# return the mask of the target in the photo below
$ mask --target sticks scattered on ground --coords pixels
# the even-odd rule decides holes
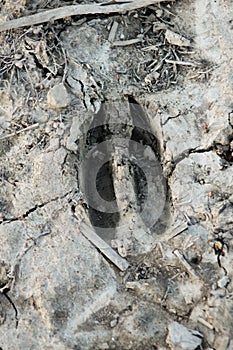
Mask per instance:
[[[6,22],[0,25],[0,32],[12,29],[15,29],[23,27],[30,26],[47,22],[52,22],[59,19],[72,16],[77,16],[93,14],[125,13],[129,11],[134,10],[152,5],[161,2],[171,2],[175,0],[136,0],[130,1],[125,0],[127,1],[123,3],[115,1],[110,1],[109,3],[95,4],[73,5],[43,11],[29,16],[23,17]]]

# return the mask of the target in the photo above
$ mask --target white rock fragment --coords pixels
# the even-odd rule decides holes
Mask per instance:
[[[66,142],[66,148],[72,151],[76,152],[78,148],[76,142],[81,135],[80,126],[80,119],[77,117],[76,117],[72,119],[72,124],[70,128],[70,134],[67,139]]]
[[[172,322],[168,327],[168,335],[166,341],[169,345],[171,349],[176,350],[194,350],[199,346],[201,345],[202,341],[202,334],[197,331],[189,329],[182,325],[176,322]]]
[[[117,325],[118,321],[117,319],[113,319],[110,323],[110,327],[113,328]]]
[[[60,142],[58,137],[53,137],[55,138],[51,138],[49,142],[49,146],[46,148],[46,152],[54,152],[58,150],[60,146]]]
[[[64,108],[68,106],[70,102],[70,99],[66,89],[63,84],[60,83],[60,84],[53,86],[49,91],[47,95],[47,102],[50,108],[55,109],[60,109]]]
[[[217,281],[217,284],[219,288],[224,288],[229,284],[230,280],[231,279],[227,276],[223,276],[222,278]]]
[[[179,47],[186,46],[191,46],[191,45],[190,41],[179,34],[171,31],[172,30],[167,29],[165,33],[165,37],[169,44],[170,43],[172,45],[181,46]]]

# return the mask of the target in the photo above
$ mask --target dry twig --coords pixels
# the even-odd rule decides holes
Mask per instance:
[[[5,135],[1,137],[0,136],[0,140],[1,140],[12,137],[23,132],[34,129],[39,127],[39,123],[35,123],[35,124],[29,126],[23,129],[18,130],[12,133]]]
[[[177,249],[175,249],[173,253],[174,253],[181,263],[186,269],[189,273],[191,275],[195,278],[200,279],[199,275],[196,272],[191,266],[180,251]]]
[[[118,25],[119,25],[117,21],[114,21],[109,34],[108,40],[109,42],[113,42],[115,38],[118,27]]]
[[[167,240],[168,241],[174,238],[180,234],[181,233],[188,228],[188,226],[187,222],[180,222],[182,223],[178,223],[178,225],[174,226],[171,227],[167,232],[168,237]]]
[[[129,264],[126,259],[124,259],[118,254],[101,238],[86,224],[85,223],[81,223],[80,227],[80,231],[95,247],[99,249],[102,254],[106,257],[116,266],[122,271],[126,270],[129,266]]]
[[[43,11],[29,16],[23,17],[16,19],[0,24],[0,32],[5,31],[10,29],[14,29],[43,23],[50,22],[67,17],[94,14],[124,13],[151,5],[161,2],[171,2],[175,0],[134,0],[123,3],[119,2],[120,1],[98,4],[86,4],[65,6],[58,8]]]
[[[175,60],[165,59],[166,64],[167,63],[181,65],[187,66],[198,67],[200,66],[200,64],[196,64],[192,62],[183,61],[179,60]]]
[[[127,46],[142,42],[143,41],[143,37],[137,37],[139,38],[135,38],[127,40],[114,41],[112,44],[112,46]]]

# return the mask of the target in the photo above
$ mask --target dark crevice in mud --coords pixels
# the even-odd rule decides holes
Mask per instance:
[[[11,298],[8,294],[8,293],[10,290],[8,287],[6,290],[5,288],[3,292],[2,293],[2,294],[8,301],[12,307],[15,313],[15,315],[16,329],[18,326],[18,321],[19,323],[18,315],[18,311],[15,305],[15,304]]]
[[[163,126],[165,126],[170,120],[175,119],[181,116],[181,114],[179,114],[177,115],[168,117],[168,119],[163,123],[160,124]]]
[[[222,159],[226,166],[222,165],[223,169],[233,162],[233,156],[232,151],[230,147],[230,144],[232,140],[230,140],[229,145],[224,146],[220,144],[215,143],[207,148],[194,148],[188,149],[184,151],[180,154],[175,157],[174,157],[173,161],[170,165],[169,173],[168,176],[171,177],[176,167],[180,162],[186,158],[188,158],[191,154],[200,153],[205,153],[213,151],[215,151],[218,156]]]
[[[228,114],[228,120],[229,124],[233,129],[233,111]]]
[[[232,144],[233,140],[233,137],[229,137],[229,141],[227,145],[223,145],[216,143],[215,148],[217,154],[220,158],[224,160],[230,164],[233,163],[233,148]]]
[[[31,208],[24,213],[16,217],[6,218],[8,217],[3,217],[2,222],[1,220],[0,225],[4,223],[11,223],[9,222],[19,221],[26,218],[32,213],[34,212],[38,209],[43,207],[50,203],[64,198],[72,192],[73,191],[70,191],[68,192],[62,196],[58,196],[50,200],[40,204],[36,204],[33,208]]]
[[[190,154],[199,153],[204,153],[208,152],[213,151],[214,148],[215,147],[211,146],[210,147],[202,149],[197,149],[197,147],[195,148],[188,149],[184,151],[180,154],[175,157],[174,158],[173,163],[174,161],[174,166],[175,166],[179,163],[184,159],[189,157]]]
[[[210,147],[202,149],[193,148],[189,149],[186,150],[174,157],[173,161],[169,164],[169,166],[166,170],[167,175],[168,179],[171,178],[175,170],[177,165],[186,158],[187,158],[191,155],[190,154],[200,153],[204,153],[209,152],[214,150],[214,146],[211,145]]]
[[[35,64],[39,71],[40,70],[42,72],[42,76],[43,78],[47,76],[47,74],[51,74],[50,70],[41,64],[38,59],[34,53],[30,53],[34,60]]]
[[[79,82],[81,89],[81,91],[83,95],[83,103],[85,108],[88,109],[85,101],[85,91],[83,82],[80,80],[76,80]]]
[[[214,148],[215,147],[211,146],[210,147],[202,149],[197,149],[195,148],[190,150],[189,154],[196,153],[204,153],[209,152],[214,150]]]

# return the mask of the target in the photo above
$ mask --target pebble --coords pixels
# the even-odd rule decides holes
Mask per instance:
[[[115,327],[117,325],[118,321],[117,319],[113,319],[110,323],[111,328]]]
[[[166,341],[168,343],[172,350],[194,350],[198,348],[201,345],[202,341],[202,334],[197,331],[189,329],[182,325],[177,322],[172,322],[168,327],[168,335]]]
[[[171,31],[172,30],[167,29],[165,33],[165,37],[166,39],[170,44],[182,47],[186,47],[191,45],[190,41],[179,34]]]
[[[230,280],[231,279],[227,276],[223,276],[222,278],[217,281],[217,284],[219,288],[224,288],[229,284]]]
[[[50,108],[55,109],[61,109],[67,107],[70,103],[70,99],[66,89],[63,84],[60,83],[52,87],[49,91],[47,95],[47,102]]]

